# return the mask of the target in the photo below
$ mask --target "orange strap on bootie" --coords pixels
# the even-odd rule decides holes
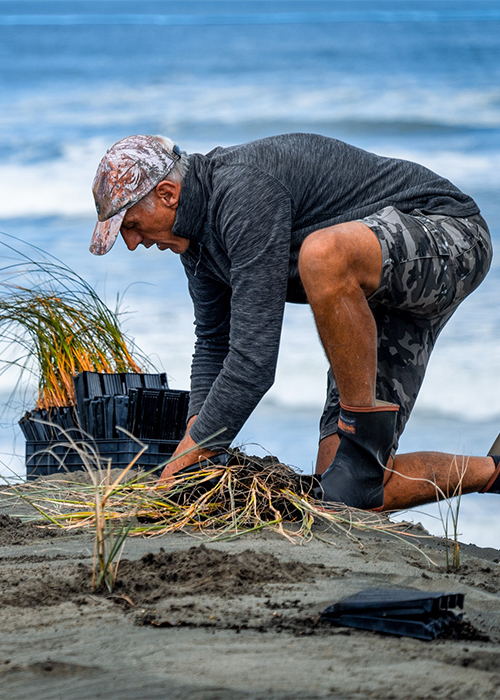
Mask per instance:
[[[492,476],[489,480],[486,485],[479,493],[489,493],[500,494],[500,456],[494,455],[488,455],[494,462],[495,466],[495,470]]]

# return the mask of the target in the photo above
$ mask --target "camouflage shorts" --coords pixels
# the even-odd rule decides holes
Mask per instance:
[[[460,303],[482,282],[490,266],[492,251],[488,227],[480,215],[462,218],[439,215],[424,215],[419,209],[405,215],[393,207],[387,207],[362,220],[378,237],[382,249],[383,265],[379,288],[368,300],[376,322],[378,334],[377,381],[377,398],[400,405],[394,449],[410,415],[422,383],[430,355],[439,334]],[[326,403],[320,424],[320,439],[337,432],[337,422],[340,406],[339,394],[333,377],[329,371]]]

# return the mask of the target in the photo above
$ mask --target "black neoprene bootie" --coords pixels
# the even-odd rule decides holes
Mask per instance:
[[[492,476],[484,488],[479,491],[481,493],[491,493],[500,494],[500,433],[488,452],[488,456],[493,459],[495,470]]]
[[[383,487],[384,469],[388,461],[393,447],[398,405],[378,401],[376,407],[347,407],[342,404],[338,423],[338,432],[340,440],[336,455],[330,466],[321,478],[322,499],[326,501],[341,502],[348,506],[363,509],[379,509],[383,504],[384,491]]]

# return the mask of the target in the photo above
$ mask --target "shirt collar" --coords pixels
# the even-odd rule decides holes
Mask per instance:
[[[174,235],[180,236],[191,240],[200,241],[202,237],[203,228],[207,214],[207,207],[209,196],[207,172],[209,159],[200,154],[190,154],[189,159],[189,166],[183,179],[178,206],[172,231]]]

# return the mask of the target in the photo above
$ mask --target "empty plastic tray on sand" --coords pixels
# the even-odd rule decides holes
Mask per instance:
[[[322,612],[322,618],[333,624],[428,640],[432,640],[444,633],[451,623],[461,619],[462,615],[454,612],[455,608],[464,609],[464,594],[435,592],[410,589],[368,589],[342,599]]]

